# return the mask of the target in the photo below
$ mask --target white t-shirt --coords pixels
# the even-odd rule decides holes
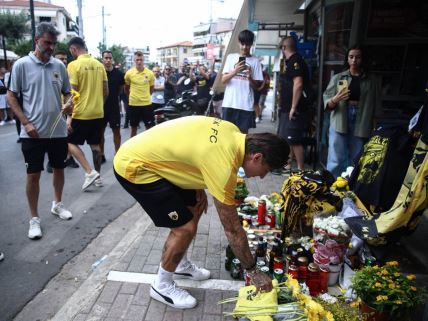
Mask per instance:
[[[225,107],[239,109],[249,111],[253,111],[254,97],[253,89],[251,87],[248,78],[247,70],[244,71],[234,76],[226,85],[222,107]],[[258,58],[254,57],[246,57],[246,65],[251,67],[252,73],[252,78],[255,80],[262,81],[263,79],[261,64]],[[228,54],[223,70],[223,74],[229,73],[235,69],[235,65],[239,62],[239,53]]]
[[[158,91],[155,89],[152,94],[152,103],[164,104],[165,103],[164,98],[164,90]],[[164,86],[165,82],[165,78],[162,76],[158,76],[160,77],[155,77],[155,88],[157,87]]]

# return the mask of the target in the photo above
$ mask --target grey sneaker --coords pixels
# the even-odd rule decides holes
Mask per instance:
[[[150,296],[154,299],[172,307],[179,309],[190,309],[196,306],[197,302],[195,298],[189,294],[186,290],[176,287],[175,281],[171,283],[171,284],[165,287],[161,288],[158,287],[153,283],[150,290]]]
[[[102,180],[101,177],[100,177],[96,179],[94,183],[95,186],[98,187],[103,187],[104,185]]]
[[[85,180],[83,185],[82,186],[82,190],[84,191],[95,182],[96,179],[99,178],[100,174],[97,171],[93,170],[92,169],[91,173],[87,174],[86,172],[85,176]]]
[[[174,273],[174,278],[177,279],[183,279],[183,278],[200,281],[209,279],[210,277],[210,271],[204,268],[199,267],[197,266],[193,263],[189,261],[184,266],[179,268],[177,267],[176,271]]]
[[[56,204],[55,201],[52,202],[51,213],[58,216],[62,219],[64,220],[68,220],[72,218],[72,213],[63,206],[65,205],[61,202],[57,203]]]
[[[38,239],[42,237],[42,233],[40,223],[40,218],[36,217],[34,217],[30,220],[29,224],[30,224],[29,228],[28,237],[31,239]]]

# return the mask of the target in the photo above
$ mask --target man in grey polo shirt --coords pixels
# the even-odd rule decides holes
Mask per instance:
[[[72,105],[69,101],[71,89],[67,72],[63,63],[52,57],[59,33],[51,23],[43,22],[36,27],[35,39],[36,49],[28,55],[18,60],[14,65],[11,75],[7,100],[13,111],[20,121],[22,128],[20,136],[22,140],[22,150],[27,170],[26,191],[31,217],[28,235],[29,239],[39,239],[42,235],[38,212],[39,182],[46,152],[53,169],[54,202],[52,202],[51,213],[65,220],[72,218],[72,214],[64,206],[61,200],[64,183],[64,171],[68,148],[67,143],[67,127],[63,114],[69,114],[72,110]],[[64,97],[65,106],[61,100],[61,93]],[[22,103],[17,99],[20,94]]]

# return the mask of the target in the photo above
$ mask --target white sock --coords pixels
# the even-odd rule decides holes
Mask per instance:
[[[187,249],[183,256],[181,260],[177,266],[176,270],[180,269],[187,266],[189,261],[187,257]]]
[[[173,272],[166,271],[165,268],[164,270],[160,264],[156,280],[155,281],[156,286],[157,286],[160,288],[164,288],[172,284],[173,282]]]

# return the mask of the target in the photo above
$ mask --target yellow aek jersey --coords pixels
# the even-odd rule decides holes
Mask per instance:
[[[151,105],[151,98],[150,87],[154,86],[155,80],[154,75],[152,71],[145,67],[143,71],[139,71],[134,67],[127,71],[125,75],[125,84],[130,86],[129,101],[129,105],[134,106],[146,106]]]
[[[104,105],[103,90],[104,82],[107,82],[107,75],[104,66],[97,60],[88,54],[81,55],[75,60],[68,64],[67,70],[68,72],[71,85],[77,87],[80,95],[78,102],[74,105],[72,117],[74,119],[89,120],[103,118],[104,116]]]
[[[136,184],[147,184],[163,178],[175,185],[185,189],[207,189],[216,199],[225,204],[233,205],[238,169],[243,163],[245,152],[245,137],[234,124],[220,119],[201,116],[188,116],[160,124],[126,141],[120,148],[113,161],[115,171],[121,176],[130,182]]]

